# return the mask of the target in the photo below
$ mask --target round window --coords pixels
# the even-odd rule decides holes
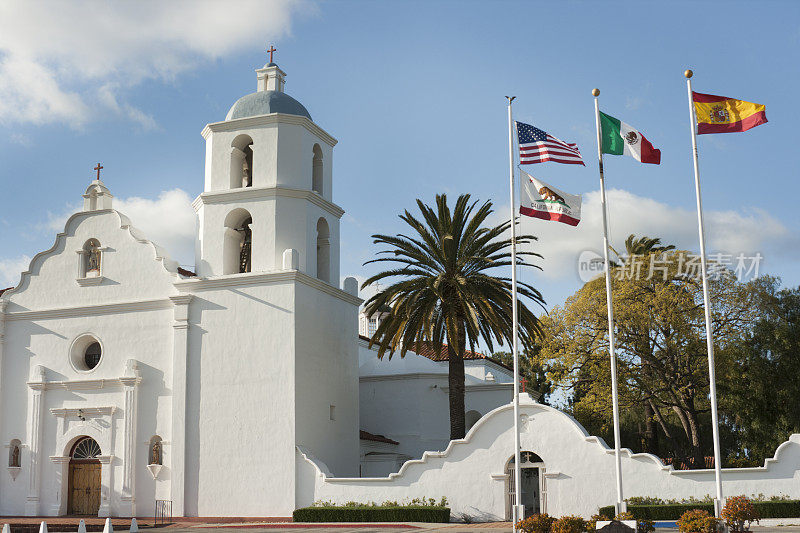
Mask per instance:
[[[78,337],[73,343],[70,352],[70,362],[73,368],[79,372],[91,372],[101,363],[103,352],[102,346],[98,338],[91,334],[87,333]]]
[[[84,362],[86,367],[90,370],[96,367],[100,360],[102,354],[102,350],[99,342],[92,342],[86,349],[84,355]]]

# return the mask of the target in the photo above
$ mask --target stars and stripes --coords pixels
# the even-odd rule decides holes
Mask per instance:
[[[530,164],[550,161],[559,163],[584,165],[580,152],[576,144],[562,141],[531,125],[520,122],[516,122],[520,155],[520,164]]]

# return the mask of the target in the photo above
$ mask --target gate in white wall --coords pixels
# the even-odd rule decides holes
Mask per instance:
[[[546,512],[546,501],[545,466],[541,458],[535,453],[528,451],[522,451],[520,468],[521,472],[521,502],[525,507],[524,517],[528,517],[533,514]],[[513,455],[507,463],[505,471],[506,475],[506,520],[512,520],[512,506],[514,501],[515,487],[515,460]]]

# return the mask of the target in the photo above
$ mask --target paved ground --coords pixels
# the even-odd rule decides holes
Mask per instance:
[[[164,533],[407,533],[511,533],[511,522],[468,524],[385,523],[377,524],[350,524],[346,523],[326,524],[309,524],[285,522],[269,523],[264,521],[250,522],[209,523],[196,520],[176,522],[163,527]],[[751,527],[752,533],[800,533],[800,520],[777,520],[773,519],[762,525]],[[11,533],[38,533],[38,526],[43,518],[19,517],[0,517],[0,525],[7,522],[16,524]],[[49,531],[76,532],[78,519],[62,517],[47,517]],[[113,526],[117,533],[127,533],[130,523],[130,519],[113,519]],[[103,519],[91,518],[85,521],[90,530],[98,531],[102,529]],[[137,522],[144,531],[153,527],[152,519],[142,519]],[[677,528],[657,528],[656,533],[677,533]],[[793,525],[783,526],[777,524],[789,521]]]

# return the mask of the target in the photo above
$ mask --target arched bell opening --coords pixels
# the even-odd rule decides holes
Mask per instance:
[[[248,135],[243,134],[237,136],[231,144],[230,183],[230,189],[249,187],[253,186],[253,139]]]
[[[312,151],[313,152],[312,169],[312,190],[322,195],[324,194],[323,160],[323,155],[319,144],[315,144]]]
[[[325,218],[321,216],[317,223],[317,237],[316,241],[317,261],[317,278],[323,281],[330,283],[330,232],[328,224]]]
[[[249,212],[241,207],[230,212],[224,221],[223,250],[223,274],[247,273],[252,271],[253,236],[252,231],[253,219]]]

